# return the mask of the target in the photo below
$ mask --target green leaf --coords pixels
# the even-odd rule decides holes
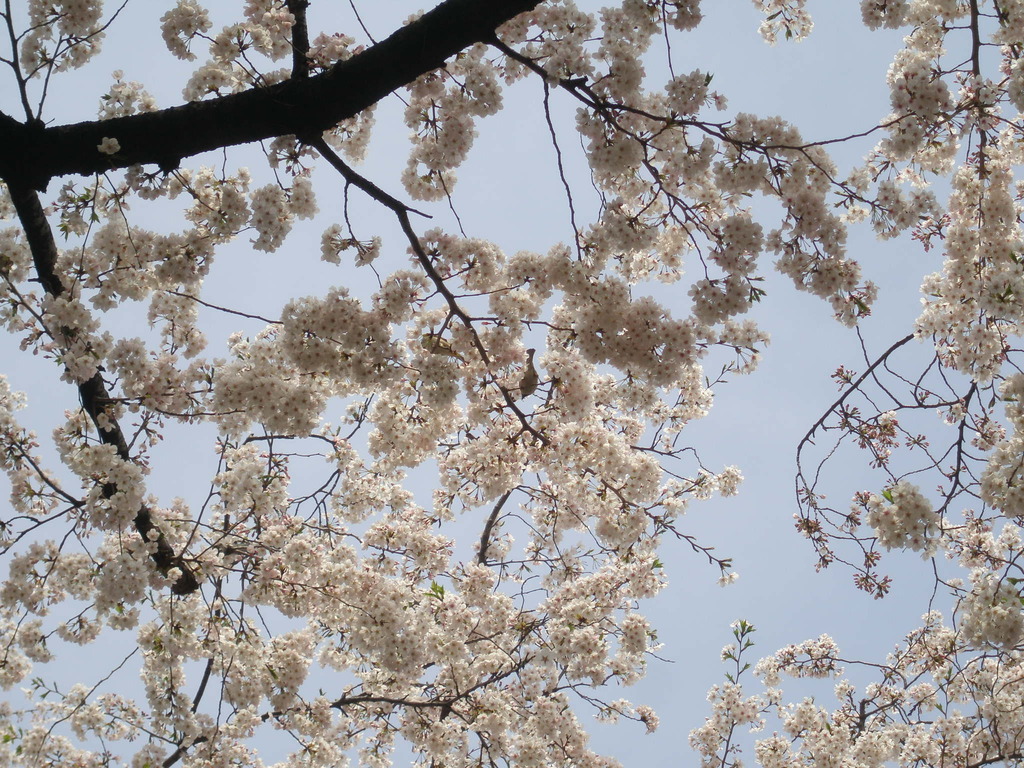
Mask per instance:
[[[431,596],[443,601],[445,595],[445,591],[444,587],[432,581],[430,589],[426,592],[427,596]]]

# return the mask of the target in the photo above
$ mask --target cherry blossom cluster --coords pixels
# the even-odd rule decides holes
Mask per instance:
[[[968,640],[943,622],[941,614],[934,611],[924,615],[922,627],[910,633],[882,665],[884,682],[870,683],[860,688],[851,683],[837,645],[827,636],[780,651],[757,664],[756,673],[766,688],[750,697],[736,681],[709,693],[715,713],[691,735],[691,743],[701,754],[704,765],[741,765],[744,748],[739,737],[741,728],[759,733],[751,749],[757,764],[768,767],[799,764],[807,760],[907,766],[936,765],[953,755],[972,765],[1014,754],[1021,748],[1019,708],[1024,691],[1019,682],[1020,663],[1015,654],[993,656],[973,654]],[[822,705],[829,692],[791,704],[785,702],[781,688],[784,676],[832,679],[834,706]],[[722,656],[742,670],[741,661],[752,646],[750,624],[743,624],[738,643],[726,647]],[[981,589],[978,602],[987,605],[992,594]],[[996,636],[988,635],[984,642],[998,642]],[[1004,635],[1000,639],[1014,644],[1013,638]]]
[[[99,52],[103,35],[103,3],[99,0],[60,0],[53,2],[46,0],[29,0],[27,7],[28,22],[24,38],[20,44],[20,62],[25,71],[32,75],[53,72],[60,72],[81,67]]]
[[[102,98],[99,113],[99,119],[109,119],[134,114],[138,112],[150,112],[156,110],[156,102],[153,96],[146,92],[140,83],[133,81],[124,81],[124,71],[117,70],[113,74],[115,82]]]
[[[1024,411],[1020,405],[1024,396],[1024,377],[1019,374],[1006,378],[999,389],[1005,402],[1005,418],[1013,426],[1013,433],[1008,437],[998,433],[998,441],[988,446],[993,449],[981,478],[981,493],[983,500],[1011,519],[1019,520],[1024,514],[1024,481],[1020,459],[1024,442]]]
[[[212,27],[207,10],[192,0],[179,0],[174,8],[167,11],[161,18],[161,32],[165,43],[169,51],[179,59],[194,61],[197,56],[191,50],[191,43],[198,34],[207,32]]]
[[[939,516],[918,488],[903,480],[880,495],[870,494],[866,502],[868,524],[875,530],[879,543],[888,549],[905,548],[923,552],[926,556],[934,553],[937,543]]]
[[[804,8],[806,0],[754,0],[766,17],[760,26],[759,31],[766,41],[771,44],[776,44],[780,31],[787,40],[801,40],[811,33],[813,26],[813,22],[809,13]]]
[[[447,68],[418,79],[410,89],[404,120],[414,134],[414,143],[402,180],[406,191],[416,200],[438,200],[451,192],[455,182],[454,169],[464,162],[476,135],[475,120],[499,112],[502,104],[496,69],[486,56],[487,46],[477,45],[467,50]]]

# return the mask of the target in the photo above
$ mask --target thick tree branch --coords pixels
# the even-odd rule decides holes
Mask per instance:
[[[309,45],[308,28],[306,11],[309,5],[309,0],[288,0],[288,7],[294,18],[294,23],[292,27],[292,78],[297,79],[306,79],[309,75],[309,61],[308,57]]]
[[[496,27],[539,4],[540,0],[448,0],[384,40],[316,77],[292,79],[272,86],[210,100],[115,119],[56,126],[25,125],[6,115],[0,115],[0,140],[6,148],[0,160],[0,178],[43,190],[51,178],[72,174],[86,175],[137,164],[156,164],[164,168],[175,168],[181,159],[198,153],[285,135],[321,132],[377,103],[387,95],[425,73],[444,66],[445,60],[475,43],[493,39]],[[121,148],[116,155],[101,154],[97,148],[104,138],[116,138]]]

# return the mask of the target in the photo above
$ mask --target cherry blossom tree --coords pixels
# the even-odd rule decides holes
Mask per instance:
[[[1020,331],[1021,217],[1021,87],[1024,5],[1016,2],[863,1],[860,8],[867,27],[901,29],[907,35],[888,72],[892,112],[879,123],[885,134],[858,169],[840,184],[848,219],[868,219],[883,239],[908,230],[924,254],[942,255],[922,283],[923,309],[912,332],[874,356],[866,354],[859,372],[842,367],[833,374],[841,393],[809,430],[798,447],[797,528],[814,544],[820,569],[839,563],[853,568],[855,585],[881,599],[892,583],[883,566],[886,551],[920,552],[933,575],[935,592],[920,625],[883,661],[848,660],[828,635],[787,647],[753,665],[753,626],[741,620],[734,625],[735,641],[722,651],[730,667],[725,684],[711,690],[712,715],[690,738],[707,766],[738,766],[746,749],[760,765],[954,766],[1019,765],[1024,761],[1021,676],[1024,633],[1020,483],[1022,479]],[[833,507],[822,485],[823,471],[848,445],[865,452],[880,478],[878,487],[853,493],[852,503]],[[767,35],[802,36],[810,24],[797,3],[764,3],[769,13]],[[781,687],[786,677],[831,680],[834,705],[809,696],[787,702]],[[752,667],[763,689],[751,695],[740,678]],[[909,365],[911,345],[930,350],[925,364]],[[772,730],[744,745],[742,732]]]
[[[858,687],[843,670],[851,665],[828,636],[783,649],[755,666],[763,691],[747,691],[753,627],[741,621],[722,657],[735,667],[709,697],[713,712],[689,739],[707,766],[736,766],[748,752],[763,766],[974,766],[1024,763],[1024,625],[1019,517],[1024,514],[1024,380],[1016,341],[1024,314],[1024,249],[1018,169],[1024,143],[1024,0],[861,0],[865,24],[907,33],[888,75],[892,109],[865,132],[876,144],[859,168],[842,173],[828,152],[836,137],[806,137],[782,118],[730,113],[707,71],[676,72],[671,42],[700,33],[700,0],[621,0],[606,8],[570,0],[445,0],[378,41],[363,27],[354,2],[351,28],[329,27],[307,0],[249,0],[226,22],[195,0],[176,0],[153,30],[167,57],[193,63],[178,106],[161,106],[140,82],[97,74],[98,120],[54,121],[50,89],[74,70],[91,71],[129,1],[35,0],[2,9],[9,114],[0,114],[2,318],[9,333],[65,384],[67,403],[30,403],[57,413],[52,439],[41,438],[18,422],[28,399],[0,379],[0,461],[12,487],[0,534],[8,574],[0,587],[0,685],[29,688],[28,705],[0,704],[0,754],[7,765],[262,766],[261,746],[275,742],[287,766],[388,765],[401,749],[419,766],[613,765],[589,748],[582,712],[658,725],[657,713],[612,694],[642,677],[659,643],[641,605],[666,584],[660,544],[680,538],[728,584],[733,566],[688,532],[680,517],[693,502],[738,491],[739,469],[704,466],[684,429],[708,413],[716,383],[753,371],[769,337],[744,315],[762,296],[767,261],[851,327],[867,316],[878,291],[846,248],[847,227],[862,224],[884,238],[911,235],[928,266],[922,312],[913,333],[834,375],[841,392],[799,445],[797,525],[821,567],[850,566],[857,586],[881,598],[889,588],[883,551],[916,551],[944,597],[890,658],[863,666],[871,680]],[[452,195],[477,133],[523,82],[538,88],[572,239],[541,252],[513,251],[460,227]],[[267,317],[221,303],[203,289],[228,251],[239,246],[286,257],[289,270],[332,269],[332,279]],[[375,106],[401,98],[411,146],[401,179],[370,178],[359,167],[374,136]],[[139,671],[139,691],[51,683],[36,670],[126,642],[131,650],[109,666]],[[162,499],[146,488],[159,467],[161,442],[182,435],[217,458],[210,475],[180,477],[180,497]],[[879,471],[879,484],[834,507],[820,485],[851,444]],[[758,0],[769,42],[811,33],[803,0]],[[834,678],[835,704],[783,698],[782,676]],[[391,228],[370,230],[349,210],[368,201],[388,215]],[[319,225],[320,253],[296,247],[295,229]],[[668,309],[650,296],[659,280],[687,298]],[[207,336],[228,320],[248,329],[208,348]],[[590,178],[573,176],[567,153],[580,142]],[[326,194],[342,196],[340,210],[319,210]],[[930,361],[899,355],[926,347]]]

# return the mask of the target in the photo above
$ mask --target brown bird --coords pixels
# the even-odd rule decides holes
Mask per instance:
[[[525,368],[519,383],[520,398],[524,398],[533,394],[537,389],[539,382],[539,375],[533,361],[536,350],[531,348],[526,350],[528,356]]]

